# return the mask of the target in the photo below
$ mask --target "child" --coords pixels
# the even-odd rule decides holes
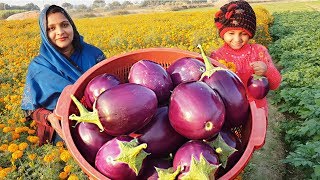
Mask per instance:
[[[249,78],[253,73],[257,75],[267,77],[270,90],[274,90],[279,87],[281,80],[281,75],[274,65],[266,47],[259,44],[248,44],[249,40],[254,37],[256,29],[256,16],[251,6],[245,1],[234,1],[227,4],[223,5],[215,15],[215,24],[219,31],[220,37],[224,40],[225,44],[217,50],[211,53],[210,58],[217,60],[223,60],[234,63],[236,67],[236,73],[247,88],[247,82]],[[264,98],[259,100],[255,99],[248,94],[248,101],[255,101],[258,108],[264,108],[267,116],[268,112],[267,100]]]

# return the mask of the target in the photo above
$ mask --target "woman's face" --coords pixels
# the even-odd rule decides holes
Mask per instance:
[[[227,31],[223,36],[224,41],[233,49],[237,50],[239,49],[249,41],[250,37],[248,33],[247,33],[243,30],[229,30],[231,31]]]
[[[62,13],[58,12],[54,13],[52,13],[48,15],[47,20],[47,34],[52,44],[56,46],[59,50],[63,52],[64,51],[69,50],[73,48],[72,42],[74,37],[74,32],[72,26],[68,20]]]

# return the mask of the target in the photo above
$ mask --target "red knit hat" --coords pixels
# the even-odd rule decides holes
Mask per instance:
[[[256,28],[256,17],[255,13],[250,5],[245,1],[240,0],[238,1],[234,1],[227,4],[223,5],[220,9],[215,15],[215,24],[219,31],[220,37],[224,37],[223,36],[227,31],[232,30],[243,30],[247,32],[249,34],[250,38],[253,38],[255,34]]]

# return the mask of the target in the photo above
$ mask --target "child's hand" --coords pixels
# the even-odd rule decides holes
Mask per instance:
[[[261,76],[265,75],[265,74],[267,70],[267,66],[264,62],[260,61],[256,61],[251,63],[250,64],[250,65],[253,69],[255,74],[259,76]]]

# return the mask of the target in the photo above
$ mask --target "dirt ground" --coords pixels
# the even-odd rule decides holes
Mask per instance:
[[[285,120],[284,115],[277,111],[276,106],[269,104],[269,115],[267,132],[266,139],[264,146],[260,149],[255,151],[248,165],[244,170],[242,177],[243,180],[279,180],[286,179],[286,166],[280,161],[285,158],[285,145],[283,139],[283,137],[280,132],[279,128],[280,122]]]

